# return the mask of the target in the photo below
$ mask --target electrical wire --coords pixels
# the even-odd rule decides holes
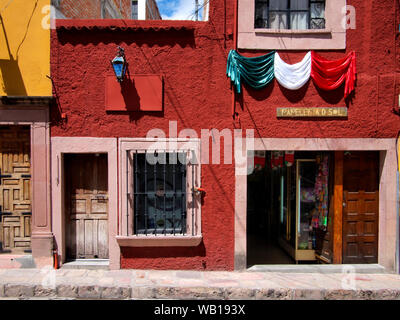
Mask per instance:
[[[201,6],[200,6],[196,9],[188,16],[186,20],[190,20],[194,19],[194,18],[200,11],[202,9],[207,5],[208,5],[210,0],[205,0]],[[204,20],[204,17],[203,18]]]

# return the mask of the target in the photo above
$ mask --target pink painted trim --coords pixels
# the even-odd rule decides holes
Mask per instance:
[[[118,244],[122,247],[183,247],[198,246],[202,240],[202,236],[141,236],[118,236],[116,237]]]
[[[52,154],[51,158],[52,164],[52,197],[53,227],[55,238],[57,242],[61,263],[65,262],[65,228],[64,223],[63,184],[64,184],[62,155],[66,153],[108,153],[108,181],[109,203],[108,229],[109,237],[109,269],[120,269],[120,248],[115,238],[117,234],[118,217],[117,194],[117,138],[111,138],[73,137],[54,137],[51,139],[52,147]]]
[[[275,138],[256,138],[254,141],[254,150],[273,150],[334,151],[380,151],[380,179],[379,190],[380,194],[379,209],[378,263],[383,266],[389,271],[395,271],[397,267],[396,255],[397,214],[395,201],[397,188],[396,177],[397,164],[396,155],[396,139],[343,138],[339,139],[287,138],[283,139]],[[247,237],[247,176],[237,175],[235,185],[235,270],[241,270],[246,269],[247,249],[246,245]],[[235,171],[240,172],[241,164],[235,163]],[[251,149],[243,146],[244,153]],[[235,144],[235,153],[240,151],[236,150],[239,146]]]
[[[133,212],[133,208],[127,207],[126,194],[128,193],[127,184],[131,185],[133,182],[126,178],[128,171],[128,176],[132,177],[131,168],[127,166],[127,151],[133,152],[136,150],[141,153],[145,150],[164,150],[175,151],[179,149],[184,150],[192,150],[196,153],[196,158],[200,159],[200,139],[171,138],[149,139],[145,138],[119,138],[119,178],[120,184],[119,188],[120,192],[119,200],[120,204],[119,219],[121,223],[119,225],[118,235],[128,237],[133,235],[134,225]],[[191,213],[192,209],[191,205],[192,201],[191,194],[192,186],[191,175],[187,175],[186,188],[189,193],[187,200],[188,205],[187,210],[188,213],[186,230],[188,236],[194,234],[199,237],[202,233],[201,228],[201,200],[198,196],[194,198],[195,206],[195,213],[193,222],[194,230],[192,230],[192,217]],[[195,187],[201,187],[201,165],[194,165],[194,169],[195,173],[194,182]],[[191,172],[191,165],[188,165],[188,171]]]
[[[31,243],[32,255],[34,259],[47,260],[46,264],[52,265],[52,251],[53,237],[51,225],[51,214],[50,209],[51,205],[50,188],[50,133],[48,113],[48,106],[23,106],[19,105],[15,107],[11,106],[0,106],[0,125],[29,125],[31,129],[30,133],[31,145],[30,155],[31,161],[31,187],[32,224]]]
[[[238,48],[243,49],[280,50],[311,50],[346,49],[346,31],[341,24],[343,17],[342,12],[342,8],[346,6],[346,0],[341,0],[327,1],[325,13],[326,15],[326,30],[320,30],[301,31],[289,30],[254,29],[255,0],[239,0],[238,33]]]
[[[258,34],[271,34],[292,35],[296,35],[300,34],[304,35],[321,34],[331,34],[333,30],[329,29],[321,29],[301,30],[297,30],[277,29],[255,29],[255,33]]]

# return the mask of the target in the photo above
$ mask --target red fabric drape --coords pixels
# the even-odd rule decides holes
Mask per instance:
[[[324,90],[333,90],[341,86],[344,81],[345,83],[345,89],[344,96],[347,97],[354,89],[354,85],[356,77],[356,59],[354,51],[348,54],[347,57],[333,61],[328,60],[320,56],[313,51],[312,52],[312,64],[311,77],[318,87]]]

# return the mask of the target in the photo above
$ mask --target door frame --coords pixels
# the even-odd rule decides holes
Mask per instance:
[[[255,150],[270,150],[283,151],[287,150],[302,151],[379,151],[380,155],[379,174],[380,178],[379,185],[380,200],[379,205],[379,227],[378,250],[378,264],[392,272],[397,269],[396,250],[397,246],[396,237],[399,229],[398,224],[396,205],[397,194],[396,175],[397,168],[396,149],[396,139],[350,138],[255,138],[248,143],[235,143],[235,155],[246,155],[248,151]],[[235,239],[234,256],[235,270],[245,270],[247,258],[246,249],[247,185],[247,175],[243,173],[243,166],[247,164],[247,160],[237,159],[235,163],[235,228],[234,235]]]
[[[117,167],[118,163],[117,158],[117,138],[111,138],[75,137],[51,137],[52,150],[51,154],[52,172],[52,203],[53,221],[52,221],[55,239],[58,251],[59,259],[61,266],[66,260],[66,236],[65,213],[64,198],[65,190],[64,167],[63,155],[67,153],[72,153],[76,154],[83,153],[106,153],[108,160],[108,195],[109,199],[108,226],[109,256],[109,269],[120,269],[120,249],[116,241],[118,226],[117,195]]]
[[[50,177],[50,137],[49,108],[53,97],[16,97],[4,99],[0,102],[0,125],[23,125],[30,126],[30,138],[31,148],[30,152],[31,164],[31,202],[32,210],[31,233],[31,243],[32,255],[36,267],[53,266],[53,235],[51,226]]]
[[[107,183],[107,189],[102,189],[98,194],[99,179],[92,180],[93,184],[91,186],[92,193],[88,193],[84,192],[78,193],[73,192],[72,186],[74,178],[71,179],[71,176],[83,174],[86,179],[90,179],[89,175],[96,174],[92,171],[85,174],[83,166],[87,169],[95,167],[95,162],[101,157],[104,161],[102,167],[96,167],[97,175],[104,170],[108,172],[107,153],[63,153],[64,178],[64,188],[65,220],[66,248],[70,245],[71,252],[75,250],[74,255],[66,250],[66,258],[68,261],[82,259],[109,259],[108,238],[108,221],[109,217],[108,210],[108,176],[104,176],[101,182]],[[103,238],[107,243],[107,256],[99,257],[99,252],[96,252],[95,248],[99,249],[99,237],[101,233],[100,223],[102,223],[106,235],[102,232]],[[71,201],[73,196],[77,200],[85,199],[85,213],[77,211],[72,213]],[[102,212],[93,212],[93,208],[91,202],[98,199],[99,194],[102,199],[106,199],[106,209]],[[83,254],[79,249],[79,240],[83,240],[84,253],[88,244],[93,248],[92,254]],[[86,221],[91,221],[92,225],[91,232],[87,233],[86,227]],[[78,228],[78,220],[83,221],[84,226],[83,230]],[[84,155],[86,163],[81,159],[77,159],[80,155]],[[75,227],[75,238],[70,234]],[[103,214],[102,218],[96,217],[100,214]],[[75,239],[75,249],[72,245]],[[87,236],[93,241],[88,241]],[[70,156],[68,162],[66,156]],[[93,226],[97,227],[94,232]],[[77,172],[72,169],[81,170]],[[96,193],[92,192],[96,189]],[[88,236],[92,233],[92,237]],[[90,163],[88,168],[87,163]],[[81,188],[85,186],[80,185]]]

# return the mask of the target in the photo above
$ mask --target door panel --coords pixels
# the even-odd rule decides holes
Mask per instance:
[[[30,251],[31,239],[31,197],[30,182],[31,178],[30,171],[30,126],[0,126],[0,252],[22,253]]]
[[[66,197],[67,241],[67,258],[71,259],[94,258],[108,258],[108,217],[107,154],[69,154],[64,156],[65,162]]]
[[[351,152],[350,154],[346,154],[344,160],[344,174],[343,187],[344,191],[343,224],[343,263],[377,263],[378,257],[378,242],[379,186],[378,178],[379,170],[379,152]]]

